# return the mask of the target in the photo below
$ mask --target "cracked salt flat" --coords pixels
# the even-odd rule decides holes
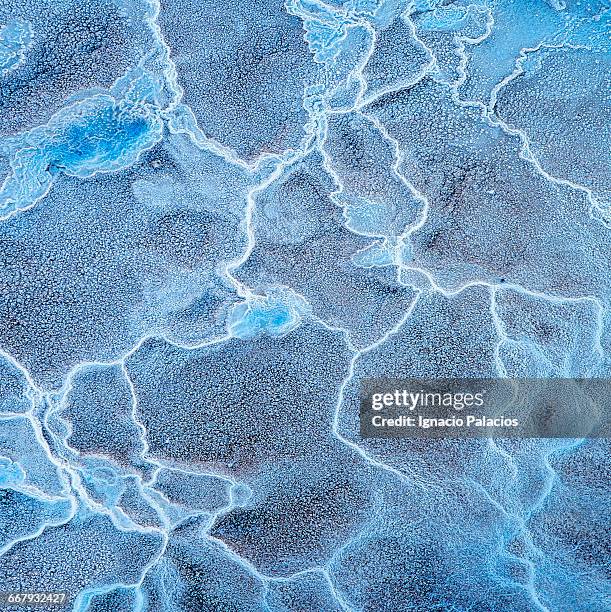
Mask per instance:
[[[66,609],[97,611],[418,611],[439,610],[594,611],[606,610],[609,446],[606,440],[361,440],[358,434],[358,388],[363,376],[608,376],[611,364],[609,233],[609,3],[605,0],[439,2],[435,0],[263,0],[255,5],[172,0],[5,1],[0,8],[0,578],[4,590],[70,592]]]

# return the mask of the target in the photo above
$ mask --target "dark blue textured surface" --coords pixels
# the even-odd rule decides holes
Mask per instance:
[[[69,594],[63,610],[99,612],[600,612],[611,609],[608,597],[610,450],[608,440],[367,439],[359,437],[359,388],[368,377],[608,377],[611,373],[610,45],[608,0],[285,0],[6,0],[0,4],[0,591],[57,591]]]

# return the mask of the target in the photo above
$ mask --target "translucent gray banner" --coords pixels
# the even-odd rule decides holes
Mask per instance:
[[[609,437],[611,433],[610,423],[611,407],[611,380],[605,379],[365,379],[361,387],[360,430],[363,438],[423,437],[428,438],[462,437],[565,438]]]

